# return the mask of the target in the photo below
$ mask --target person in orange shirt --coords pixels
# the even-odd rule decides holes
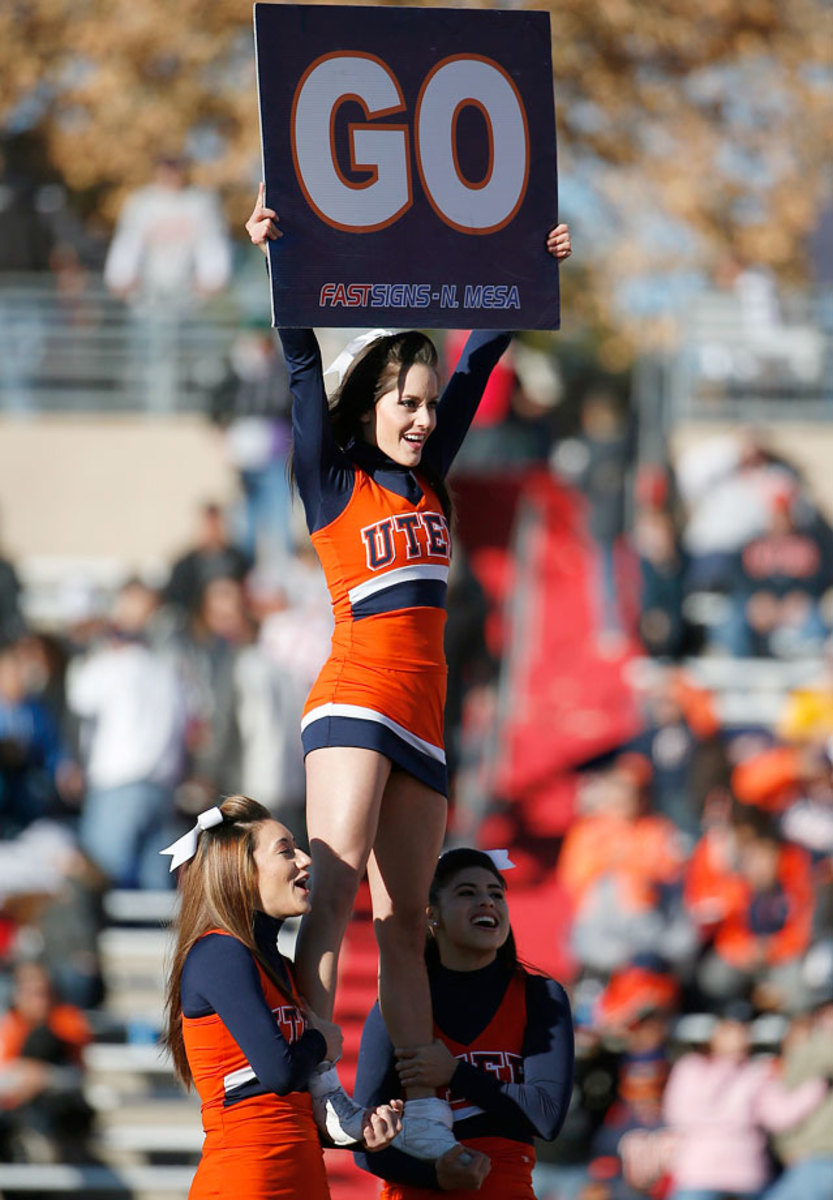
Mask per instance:
[[[773,831],[765,826],[738,846],[736,870],[726,872],[722,890],[725,912],[714,928],[712,946],[698,966],[698,983],[709,999],[730,999],[750,995],[764,1007],[789,1008],[801,995],[801,961],[811,942],[815,900],[809,855],[799,847],[781,841]]]
[[[649,810],[650,765],[641,755],[621,754],[596,786],[598,808],[575,820],[564,840],[558,864],[559,878],[570,899],[573,911],[571,942],[579,962],[588,969],[605,974],[629,962],[636,955],[650,950],[675,963],[694,955],[695,933],[681,908],[680,897],[685,852],[681,836],[669,820]]]
[[[302,989],[318,1012],[329,1015],[333,1008],[339,954],[362,875],[367,869],[380,959],[380,996],[386,1022],[396,1045],[416,1047],[431,1041],[430,993],[422,953],[424,904],[445,831],[448,787],[443,724],[447,669],[444,652],[445,601],[451,549],[451,505],[445,479],[471,425],[484,390],[513,334],[493,329],[472,332],[451,378],[441,387],[438,353],[430,339],[418,331],[375,330],[355,338],[329,369],[339,383],[330,402],[319,346],[312,329],[279,329],[293,396],[293,467],[310,534],[328,583],[335,621],[331,653],[309,695],[301,722],[307,791],[306,808],[316,899],[311,919],[303,922],[296,956]],[[417,1157],[435,1160],[454,1146],[451,1108],[428,1088],[409,1088],[399,1146]],[[247,228],[251,241],[266,254],[268,243],[282,237],[262,183]],[[313,1084],[343,1110],[346,1131],[353,1131],[360,1107],[351,1116],[334,1067]],[[541,251],[562,260],[570,254],[570,230],[561,224],[542,237]]]
[[[39,1143],[35,1156],[42,1161],[44,1155],[55,1161],[80,1161],[90,1156],[86,1142],[92,1130],[92,1111],[82,1093],[83,1049],[91,1039],[91,1031],[83,1012],[74,1005],[63,1003],[55,994],[47,968],[39,962],[21,962],[15,969],[11,1009],[0,1020],[0,1143],[11,1144],[14,1155],[29,1156],[32,1139]]]
[[[309,911],[309,858],[297,846],[291,833],[261,805],[245,796],[234,796],[200,815],[195,828],[161,853],[172,854],[172,869],[182,865],[175,949],[167,985],[165,1041],[179,1079],[200,1094],[205,1139],[202,1156],[188,1200],[328,1200],[329,1194],[319,1133],[339,1139],[341,1129],[326,1106],[316,1109],[309,1091],[309,1079],[321,1060],[340,1057],[342,1038],[340,1027],[316,1015],[298,994],[292,966],[278,950],[277,939],[282,920]],[[369,1150],[388,1144],[400,1127],[399,1104],[369,1109],[363,1113],[362,1140]]]

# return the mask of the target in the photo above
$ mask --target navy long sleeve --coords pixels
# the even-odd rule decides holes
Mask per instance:
[[[536,1136],[550,1141],[556,1137],[566,1116],[572,1088],[574,1052],[570,1006],[562,986],[550,979],[529,974],[526,981],[527,1018],[523,1044],[523,1083],[503,1082],[489,1072],[460,1060],[449,1085],[455,1095],[467,1098],[484,1112],[455,1122],[455,1137],[498,1136],[531,1143]],[[490,1023],[506,991],[510,975],[496,963],[478,972],[455,972],[440,968],[431,971],[431,988],[435,1023],[448,1037],[468,1045]],[[369,1016],[363,1033],[355,1093],[357,1101],[367,1106],[401,1094],[391,1043],[377,1004]],[[357,1161],[365,1169],[385,1179],[425,1187],[437,1187],[434,1164],[421,1162],[390,1148],[374,1155],[357,1154]]]
[[[294,469],[310,532],[329,524],[344,509],[352,492],[355,460],[374,471],[380,483],[398,492],[408,487],[420,490],[412,473],[378,453],[378,462],[368,457],[366,447],[357,443],[353,451],[340,449],[333,439],[320,350],[313,330],[281,328],[279,332],[289,372],[293,403]],[[444,477],[460,448],[473,419],[490,374],[511,340],[511,333],[489,330],[472,332],[438,404],[436,427],[425,445],[424,461]]]
[[[318,1030],[306,1030],[297,1042],[290,1045],[283,1036],[264,996],[255,960],[250,951],[234,937],[210,933],[198,941],[188,954],[183,971],[181,987],[182,1010],[186,1017],[197,1018],[216,1013],[234,1038],[263,1087],[279,1095],[304,1089],[312,1071],[326,1056],[326,1041]],[[258,944],[279,979],[287,978],[286,967],[276,948],[277,927],[259,913],[255,928]]]

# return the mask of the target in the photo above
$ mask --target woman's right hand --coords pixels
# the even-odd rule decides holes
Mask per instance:
[[[331,1063],[337,1062],[341,1057],[343,1042],[343,1034],[340,1026],[314,1013],[311,1009],[306,1009],[306,1017],[309,1027],[318,1031],[323,1035],[327,1046],[326,1060]]]
[[[252,243],[260,248],[264,255],[268,255],[268,241],[277,239],[283,236],[276,224],[278,217],[275,211],[265,206],[265,184],[261,180],[258,190],[257,198],[251,215],[244,225]]]
[[[479,1190],[491,1168],[491,1162],[487,1156],[469,1147],[458,1144],[441,1156],[436,1163],[437,1178],[440,1188],[445,1191],[462,1190]]]

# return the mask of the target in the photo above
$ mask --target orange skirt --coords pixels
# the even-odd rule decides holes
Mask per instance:
[[[206,1136],[201,1160],[189,1192],[189,1200],[297,1200],[330,1200],[323,1155],[316,1128],[310,1118],[308,1130],[297,1121],[277,1122],[273,1120],[261,1122],[254,1118],[250,1132],[238,1125],[226,1135],[214,1131]],[[264,1134],[275,1133],[274,1140],[264,1141]]]
[[[533,1147],[527,1144],[499,1138],[484,1137],[463,1139],[462,1144],[486,1154],[491,1159],[491,1169],[478,1192],[459,1189],[438,1192],[433,1189],[427,1189],[400,1184],[384,1183],[379,1200],[436,1200],[439,1194],[446,1200],[472,1200],[473,1195],[479,1200],[536,1200],[532,1185],[532,1171],[536,1160]]]

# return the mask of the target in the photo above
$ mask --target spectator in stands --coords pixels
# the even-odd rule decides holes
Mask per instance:
[[[662,468],[643,468],[637,477],[635,489],[635,511],[632,519],[630,541],[638,559],[640,576],[639,619],[639,634],[647,652],[653,657],[678,658],[691,640],[691,628],[683,615],[683,605],[688,557],[682,546],[676,522],[669,506],[669,480]]]
[[[737,1200],[758,1198],[771,1175],[766,1132],[791,1128],[817,1107],[826,1086],[815,1078],[791,1092],[779,1080],[771,1059],[749,1058],[749,1031],[745,1021],[731,1011],[717,1020],[711,1035],[708,1054],[690,1052],[683,1055],[672,1068],[664,1096],[663,1109],[666,1122],[675,1137],[671,1145],[672,1200]]]
[[[89,1158],[88,1140],[92,1129],[92,1110],[82,1094],[83,1048],[92,1039],[89,1027],[81,1009],[61,1002],[55,993],[47,969],[37,962],[24,962],[16,966],[11,1008],[0,1021],[0,1138],[4,1144],[0,1159],[21,1158],[25,1161],[54,1162],[79,1162]]]
[[[203,602],[205,588],[212,580],[221,579],[243,580],[253,565],[251,556],[229,541],[222,509],[217,503],[209,502],[202,505],[198,512],[197,527],[193,546],[176,559],[172,566],[169,579],[163,593],[164,601],[186,614],[195,614]]]
[[[241,774],[241,732],[239,723],[237,674],[241,650],[253,643],[257,633],[242,584],[233,578],[217,577],[204,585],[198,610],[172,644],[180,672],[187,682],[189,701],[188,769],[189,785],[195,796],[188,809],[198,808],[205,800],[218,791],[226,794],[234,791]]]
[[[171,881],[159,851],[179,825],[174,810],[174,789],[182,777],[186,734],[186,697],[183,684],[173,664],[148,643],[147,630],[158,604],[158,594],[138,580],[130,580],[120,589],[113,606],[108,637],[84,659],[72,662],[68,678],[68,700],[71,710],[85,722],[87,792],[83,806],[80,829],[81,845],[116,887],[168,887]]]
[[[288,459],[291,442],[291,401],[287,369],[279,340],[259,323],[239,333],[230,350],[227,376],[214,396],[213,416],[224,432],[224,447],[227,458],[236,471],[242,495],[240,510],[235,516],[236,541],[242,551],[261,565],[281,565],[291,551],[295,540],[292,524],[293,501],[288,468]]]
[[[785,1010],[802,1002],[801,963],[811,941],[814,900],[809,858],[804,850],[779,840],[770,822],[750,814],[735,822],[735,839],[727,844],[734,849],[734,861],[721,863],[714,857],[704,875],[709,890],[696,891],[696,869],[702,865],[695,853],[688,879],[689,891],[695,910],[705,911],[707,898],[715,900],[712,942],[698,966],[698,984],[706,996],[717,1001],[752,998],[759,1007]]]
[[[614,974],[598,999],[595,1013],[596,1023],[610,1043],[618,1048],[616,1097],[595,1137],[592,1151],[594,1163],[618,1164],[621,1177],[617,1191],[619,1200],[642,1194],[661,1178],[665,1161],[667,1136],[662,1128],[662,1099],[670,1068],[669,1043],[670,1021],[680,1004],[680,986],[663,961],[648,953]]]
[[[702,810],[705,798],[714,787],[728,783],[729,769],[713,697],[699,686],[679,667],[653,671],[641,691],[645,729],[630,742],[632,750],[645,755],[652,769],[652,797],[655,810],[673,821],[677,828],[695,840],[700,834]]]
[[[622,613],[619,598],[619,582],[616,558],[625,525],[625,505],[627,476],[632,453],[631,437],[626,415],[614,392],[606,387],[599,387],[585,395],[581,409],[581,431],[577,438],[564,440],[557,448],[553,458],[554,468],[582,491],[588,503],[588,528],[597,548],[600,559],[599,599],[600,611],[598,625],[602,633],[617,635],[622,633]]]
[[[133,389],[138,382],[143,403],[151,411],[173,412],[179,402],[182,380],[180,365],[182,337],[200,304],[225,289],[231,274],[231,246],[226,224],[214,192],[189,184],[186,165],[180,158],[168,157],[158,160],[153,181],[129,195],[122,208],[104,265],[104,281],[111,292],[129,302],[131,352],[125,385]]]
[[[798,526],[795,514],[799,499],[796,489],[784,487],[771,496],[768,527],[763,533],[747,542],[733,558],[728,579],[731,607],[727,621],[717,635],[734,657],[810,654],[819,650],[827,633],[822,616],[821,603],[833,580],[833,547],[829,528],[818,519],[807,527]]]
[[[28,692],[24,656],[19,642],[0,646],[0,836],[9,837],[37,819],[53,814],[57,807],[58,791],[63,776],[68,779],[70,763],[62,745],[58,726],[48,708]]]
[[[650,767],[642,755],[622,754],[601,777],[595,788],[596,810],[577,817],[565,836],[557,871],[574,910],[570,942],[582,967],[604,975],[631,961],[638,954],[651,950],[673,963],[685,963],[694,955],[695,933],[681,907],[684,850],[680,835],[668,819],[651,811],[649,795]]]
[[[226,224],[214,194],[189,183],[186,163],[179,157],[163,157],[157,161],[153,181],[129,195],[121,210],[104,267],[105,284],[116,294],[152,305],[187,307],[197,298],[216,294],[228,284],[231,267],[230,241]]]
[[[833,733],[833,637],[825,643],[823,659],[816,676],[791,689],[786,696],[776,724],[776,732],[782,739],[797,744],[828,745]]]
[[[7,641],[18,639],[24,632],[25,624],[20,604],[21,592],[21,585],[14,562],[4,554],[0,553],[0,639]]]
[[[28,174],[12,161],[14,156],[9,147],[0,147],[0,272],[21,272],[44,271],[48,269],[52,242],[52,233],[36,201],[37,183]]]
[[[774,1135],[774,1149],[785,1170],[766,1193],[765,1200],[828,1200],[833,1193],[833,1090],[829,1087],[833,1074],[833,991],[813,1013],[801,1015],[793,1020],[783,1047],[780,1080],[785,1088],[800,1089],[815,1081],[819,1092],[819,1102],[800,1119]]]
[[[770,449],[759,431],[745,429],[737,433],[709,438],[684,450],[676,461],[676,481],[687,513],[683,535],[683,545],[690,558],[688,590],[726,591],[735,556],[748,541],[765,533],[768,527],[772,496],[778,491],[800,484],[798,472]]]

